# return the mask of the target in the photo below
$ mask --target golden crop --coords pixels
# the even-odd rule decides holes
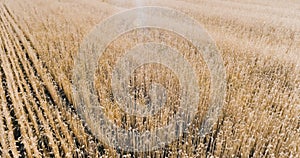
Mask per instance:
[[[0,0],[0,129],[0,157],[16,157],[20,156],[37,157],[98,157],[102,156],[113,157],[127,156],[144,157],[204,157],[208,156],[223,157],[300,157],[300,21],[300,3],[294,0],[278,0],[274,1],[244,0],[195,0],[166,1],[153,0],[145,2],[139,5],[148,5],[165,6],[177,9],[186,13],[201,23],[216,42],[225,63],[227,84],[227,93],[222,114],[214,126],[211,133],[207,134],[204,138],[197,135],[198,129],[197,125],[201,123],[207,107],[208,98],[203,95],[197,115],[187,134],[160,150],[143,153],[139,152],[133,153],[114,149],[100,141],[89,129],[88,125],[80,118],[73,101],[72,92],[72,77],[75,58],[81,43],[84,38],[95,26],[106,18],[118,12],[137,5],[137,1],[107,0],[103,1],[97,0],[84,1],[80,0],[32,0],[28,1],[16,0],[12,1]],[[136,71],[131,86],[131,94],[136,96],[138,102],[143,103],[147,102],[147,96],[143,94],[149,89],[149,83],[155,81],[168,88],[167,108],[152,117],[146,119],[140,117],[130,116],[122,111],[113,101],[104,99],[111,96],[110,74],[118,56],[126,50],[138,43],[148,41],[163,42],[181,51],[189,61],[197,67],[197,75],[202,79],[198,82],[202,86],[201,94],[208,94],[210,85],[209,74],[202,59],[193,56],[195,48],[187,41],[182,39],[175,34],[165,31],[161,33],[155,29],[139,29],[125,34],[111,43],[104,54],[104,60],[99,60],[99,66],[95,77],[99,98],[109,118],[120,127],[127,129],[135,127],[140,131],[149,130],[167,124],[176,109],[178,101],[178,80],[173,73],[158,65],[145,65]],[[140,36],[147,33],[151,36]]]

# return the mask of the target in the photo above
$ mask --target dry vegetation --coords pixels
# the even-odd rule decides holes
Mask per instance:
[[[0,157],[16,157],[20,156],[37,157],[96,157],[102,155],[110,157],[116,157],[122,155],[133,155],[137,157],[203,157],[207,156],[226,157],[300,157],[300,24],[300,3],[294,0],[283,1],[261,0],[214,0],[148,1],[140,4],[135,1],[106,0],[104,1],[94,0],[36,0],[24,1],[20,0],[8,1],[0,0],[0,117]],[[95,25],[111,15],[127,8],[132,8],[138,4],[166,6],[180,10],[188,14],[200,22],[213,37],[222,53],[226,68],[227,78],[227,95],[222,114],[210,134],[203,138],[194,134],[199,130],[197,126],[201,121],[201,117],[205,108],[199,108],[199,113],[190,129],[190,133],[185,135],[162,150],[144,153],[130,153],[114,149],[101,142],[90,132],[89,128],[80,118],[73,103],[71,84],[73,64],[73,60],[77,54],[80,43]],[[177,39],[176,35],[166,32],[162,35],[155,34],[155,30],[145,30],[141,29],[128,33],[112,43],[106,51],[105,61],[98,61],[105,66],[99,68],[97,76],[98,80],[97,84],[100,97],[109,97],[109,78],[103,73],[103,69],[111,70],[112,65],[104,65],[109,61],[114,62],[118,51],[135,46],[135,42],[154,41],[164,42],[188,54],[192,47],[188,42]],[[124,114],[111,101],[103,102],[110,118],[123,128],[135,127],[142,131],[167,122],[168,117],[153,117],[146,120]],[[142,78],[150,74],[155,79],[176,92],[177,81],[173,74],[162,68],[158,67],[166,75],[157,79],[156,66],[149,65],[136,72]],[[170,106],[165,110],[170,114],[176,107],[176,93],[170,93]],[[134,37],[139,33],[154,33],[153,38],[135,41]],[[201,71],[205,67],[199,58],[199,76],[207,75]],[[207,87],[203,93],[208,93],[209,86],[208,81],[204,78],[201,83]],[[148,89],[147,87],[142,87],[138,76],[136,84],[130,86]],[[174,84],[168,85],[165,81],[171,79]],[[170,36],[169,40],[163,41],[163,36]],[[145,96],[141,96],[141,102],[145,102]],[[207,100],[203,99],[202,106],[206,105]],[[111,56],[112,51],[116,56]],[[126,44],[121,42],[127,40]],[[178,45],[174,41],[182,44]],[[143,93],[139,91],[134,93]]]

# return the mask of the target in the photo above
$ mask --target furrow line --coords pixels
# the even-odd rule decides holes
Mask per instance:
[[[60,153],[56,142],[52,135],[54,133],[52,130],[54,129],[55,132],[56,127],[55,128],[55,123],[52,122],[52,128],[50,127],[48,123],[44,117],[45,117],[42,113],[44,113],[40,106],[44,107],[42,108],[48,107],[46,100],[41,99],[40,95],[38,94],[41,92],[37,91],[33,91],[38,89],[36,89],[36,84],[31,84],[30,80],[31,81],[35,81],[37,79],[32,76],[29,75],[30,77],[30,79],[28,79],[28,75],[27,76],[26,72],[28,73],[28,69],[24,70],[24,65],[27,69],[23,59],[21,62],[19,56],[18,59],[20,64],[19,66],[23,68],[22,71],[25,75],[23,79],[23,80],[27,80],[24,82],[27,83],[26,86],[26,91],[31,93],[28,95],[28,99],[31,103],[31,105],[33,105],[34,110],[37,111],[39,121],[40,119],[43,124],[46,132],[44,135],[40,134],[38,139],[43,141],[41,143],[44,144],[42,145],[47,147],[45,148],[49,148],[49,145],[52,145],[54,151],[52,152],[51,150],[51,153],[57,154]],[[45,142],[43,143],[43,142],[46,138],[46,141],[49,137],[50,141],[50,143]],[[46,117],[47,115],[48,116],[52,117],[51,114],[47,113]],[[45,135],[49,135],[47,139],[45,136]],[[59,155],[56,155],[56,157],[59,157]],[[11,41],[15,41],[15,39],[14,39]],[[19,47],[20,50],[20,45],[18,45]],[[13,34],[12,32],[9,33]],[[47,109],[45,110],[48,112]],[[19,54],[24,54],[22,53],[21,53]],[[38,98],[35,97],[38,96]],[[61,138],[60,142],[62,140]],[[20,51],[21,52],[24,50]]]
[[[6,24],[7,24],[6,26],[1,25],[3,32],[2,30],[2,35],[5,35],[4,39],[6,50],[10,50],[8,51],[7,51],[5,56],[10,65],[10,71],[6,71],[8,72],[10,77],[11,77],[11,83],[10,83],[12,88],[10,92],[11,92],[12,102],[12,106],[14,107],[15,111],[15,116],[18,121],[19,125],[19,131],[17,132],[21,132],[20,139],[20,145],[21,151],[21,155],[32,156],[31,149],[31,144],[35,142],[33,138],[32,140],[29,134],[30,132],[32,135],[31,127],[28,122],[28,113],[25,113],[26,110],[21,101],[20,96],[21,92],[20,85],[18,85],[19,79],[18,72],[16,66],[15,60],[11,55],[15,50],[13,44],[9,41],[11,37],[7,31],[7,27],[8,25],[7,21],[4,20],[3,15],[2,16],[2,21]],[[25,148],[26,152],[26,154],[24,150],[23,152],[23,148]]]
[[[70,129],[70,125],[66,125],[65,122],[68,123],[67,121],[63,122],[61,115],[60,117],[60,112],[57,111],[49,110],[48,105],[44,105],[46,106],[43,106],[44,112],[48,113],[45,115],[49,118],[50,122],[50,123],[54,129],[56,128],[55,125],[54,120],[58,120],[61,130],[66,137],[68,141],[68,143],[65,143],[63,138],[61,137],[60,140],[61,140],[63,144],[67,144],[67,146],[70,146],[69,152],[73,150],[74,152],[76,148],[76,146],[80,148],[78,140],[72,140],[74,139],[79,139],[76,137],[81,137],[82,134],[75,134],[79,132],[73,132],[69,133]],[[36,73],[32,72],[36,69],[32,68],[29,62],[25,63],[24,62],[29,60],[23,59],[27,57],[22,56],[23,58],[21,61],[26,68],[25,69],[25,73],[30,74],[26,76],[28,76],[32,79],[29,80],[32,81],[32,84],[34,88],[34,90],[36,90],[35,94],[37,94],[39,100],[44,100],[46,94],[44,93],[45,91],[40,89],[42,89],[45,87],[39,87],[40,90],[38,92],[37,88],[38,89],[36,85],[42,85],[38,83],[37,84],[33,82],[37,80],[38,80],[39,76],[36,76]],[[10,32],[11,34],[15,34],[18,39],[15,39],[15,41],[19,41],[19,45],[21,45],[23,50],[21,51],[24,52],[26,55],[27,51],[28,50],[26,50],[22,40],[16,31],[16,28],[14,28],[14,33]],[[58,130],[54,130],[55,133],[59,136],[62,136],[56,131],[60,131]],[[52,115],[55,114],[58,116],[55,118],[53,118]],[[43,97],[40,96],[40,92],[43,96]],[[78,142],[75,144],[73,144],[73,142]],[[73,128],[73,130],[75,130],[76,131],[77,130]],[[82,122],[78,122],[76,123],[80,123]],[[52,108],[50,109],[53,109],[53,105]],[[7,15],[5,16],[10,16],[8,15]],[[11,20],[10,23],[12,23]],[[34,76],[35,75],[35,77],[31,77]],[[71,114],[70,117],[72,117]],[[21,53],[22,54],[23,56],[23,53]]]
[[[9,33],[11,34],[15,34],[15,39],[12,40],[15,41],[20,41],[16,45],[18,48],[19,55],[16,54],[16,55],[21,67],[21,72],[23,72],[22,77],[27,81],[23,81],[27,83],[26,87],[27,91],[34,95],[29,95],[29,100],[35,100],[35,102],[31,103],[35,106],[33,108],[40,113],[38,119],[41,119],[43,123],[49,122],[48,126],[52,128],[51,133],[55,133],[57,138],[58,137],[61,144],[67,144],[68,147],[62,146],[64,153],[68,152],[72,150],[74,150],[69,146],[72,146],[73,142],[72,138],[68,132],[69,130],[65,127],[66,125],[61,121],[60,117],[55,117],[57,113],[53,113],[53,105],[51,105],[51,101],[47,101],[44,88],[38,77],[34,76],[34,73],[31,67],[30,63],[26,62],[27,61],[23,54],[23,53],[27,52],[24,49],[22,44],[15,33],[11,32]],[[70,142],[65,142],[64,138],[66,134],[69,141]],[[61,131],[57,128],[59,128],[63,129],[63,135],[59,132],[57,131]],[[58,149],[57,145],[55,148]],[[58,124],[56,123],[58,120]]]
[[[14,153],[14,157],[17,157],[19,154],[25,156],[24,145],[21,140],[22,140],[19,121],[21,121],[17,119],[20,118],[19,107],[16,107],[20,104],[16,102],[15,93],[15,88],[13,84],[12,84],[14,79],[13,78],[11,70],[11,65],[8,60],[5,54],[1,54],[1,58],[3,59],[1,65],[2,80],[2,84],[5,94],[6,102],[6,106],[3,106],[4,109],[9,115],[6,116],[7,120],[7,123],[9,126],[12,125],[10,129],[9,128],[9,132],[12,132],[13,138],[8,139],[12,142],[15,142],[16,147],[18,151],[18,152],[13,151]],[[10,144],[12,147],[14,151],[14,144]],[[10,51],[6,47],[5,50]]]
[[[14,128],[15,128],[13,124],[14,121],[10,114],[10,110],[8,110],[7,106],[8,102],[6,101],[10,101],[10,97],[8,95],[7,89],[6,85],[7,85],[6,81],[6,77],[4,73],[3,67],[3,63],[1,60],[0,73],[0,83],[1,81],[0,91],[4,93],[0,93],[2,100],[1,99],[2,109],[2,113],[5,119],[4,122],[6,124],[7,128],[7,137],[9,141],[8,142],[8,148],[9,148],[8,152],[11,157],[18,157],[19,153],[18,149],[17,142],[15,139],[14,132]],[[2,56],[1,54],[1,58],[2,60]],[[9,155],[4,155],[7,156]]]
[[[32,88],[32,86],[27,77],[27,75],[25,78],[22,72],[25,72],[23,68],[23,64],[20,60],[17,52],[21,52],[20,47],[16,42],[16,40],[11,38],[12,39],[10,39],[13,44],[15,50],[11,57],[9,58],[13,58],[15,62],[14,63],[16,66],[15,72],[20,72],[16,74],[18,75],[18,85],[21,90],[22,94],[23,102],[25,106],[24,109],[27,115],[31,116],[32,121],[35,122],[41,120],[40,118],[43,117],[42,113],[39,107],[42,101],[40,101],[35,97],[37,93],[33,93]],[[32,133],[32,129],[30,129],[29,134],[30,139],[34,142],[33,143],[30,147],[34,147],[33,148],[35,155],[40,155],[36,147],[41,147],[41,145],[37,145],[36,142],[38,142]],[[42,119],[42,123],[44,123],[38,127],[38,129],[35,126],[36,132],[39,140],[43,140],[41,132],[42,133],[39,129],[43,129],[45,125],[47,129],[52,129],[48,126],[47,122]],[[45,148],[52,154],[52,150],[48,147],[48,143],[44,143]],[[35,116],[32,111],[31,108],[33,108],[34,113],[39,113],[38,117],[32,117]],[[57,145],[53,143],[57,141],[51,140],[54,138],[49,138],[51,144],[55,145]],[[10,29],[8,34],[13,35],[13,34]],[[59,148],[57,146],[53,148],[55,149]],[[21,83],[26,83],[28,84],[23,84]],[[15,36],[12,37],[16,38]],[[52,132],[51,130],[49,131]]]
[[[58,106],[63,115],[67,116],[68,119],[74,121],[75,121],[77,126],[69,125],[67,126],[71,126],[71,130],[78,136],[84,138],[78,138],[85,143],[83,144],[86,145],[87,145],[87,138],[83,136],[86,134],[84,125],[83,127],[82,124],[82,123],[74,111],[74,107],[71,107],[71,110],[66,109],[66,106]],[[54,81],[48,78],[49,76],[44,77],[43,72],[42,75],[36,77],[41,77],[41,81],[42,79],[46,85],[46,86],[48,90],[50,86],[49,94],[50,93],[52,97],[53,95],[55,99],[53,99],[55,104],[58,105],[63,105],[70,104],[67,98],[66,97],[62,97],[59,95],[57,95],[61,93],[64,94],[61,90],[57,90],[61,92],[58,92],[54,89],[57,89],[52,85],[46,84],[49,83],[53,83]],[[17,27],[17,23],[15,28],[14,28],[20,39],[24,43],[30,43],[30,41],[26,41],[29,39],[27,38],[26,38],[20,27]],[[35,69],[35,67],[39,67],[39,68],[43,69],[43,66],[40,65],[36,57],[33,58],[37,60],[33,60],[30,57],[26,59],[32,62],[32,63],[33,70],[39,71],[39,69]],[[28,50],[24,53],[27,53],[29,57],[30,55],[30,54],[34,56],[35,53],[33,48],[30,45],[32,44],[24,44],[25,49]],[[80,125],[79,127],[83,130],[78,130],[78,125]],[[40,66],[33,66],[37,64]],[[37,74],[42,74],[38,72],[37,72]],[[69,107],[71,106],[67,106],[67,108]],[[7,11],[8,13],[10,12],[8,11]],[[46,71],[47,70],[43,71],[46,72]],[[13,17],[12,20],[13,22]],[[54,93],[56,92],[57,94]]]
[[[15,95],[14,97],[15,92],[14,85],[12,84],[14,81],[11,70],[12,65],[11,64],[8,60],[9,60],[5,54],[6,54],[11,51],[11,47],[9,47],[6,37],[4,37],[3,29],[1,29],[2,42],[2,46],[5,53],[1,53],[1,57],[2,61],[1,64],[2,84],[6,105],[7,106],[3,106],[4,112],[6,116],[6,122],[9,131],[8,134],[10,144],[12,153],[11,156],[16,157],[21,156],[25,156],[26,152],[24,149],[24,145],[22,141],[21,133],[25,133],[24,132],[20,127],[22,126],[20,126],[18,118],[20,118],[19,109],[19,104],[16,104]],[[0,18],[1,24],[5,25],[4,24],[2,12],[0,12]]]
[[[28,58],[32,64],[32,66],[37,72],[36,74],[41,77],[41,78],[44,82],[48,81],[53,84],[48,85],[46,85],[50,87],[47,87],[49,91],[55,102],[56,103],[66,103],[64,104],[56,104],[59,105],[64,105],[68,108],[72,110],[72,113],[76,113],[76,111],[74,107],[71,103],[71,94],[66,94],[66,88],[61,88],[63,85],[59,86],[59,85],[51,74],[48,70],[48,68],[41,63],[39,55],[35,52],[37,51],[36,47],[32,41],[33,41],[30,34],[25,31],[18,23],[15,18],[13,14],[6,5],[4,5],[4,9],[6,14],[10,15],[8,17],[11,22],[11,23],[15,24],[14,28],[20,37],[24,42],[22,43],[26,43],[28,44],[24,45],[27,50],[28,50],[27,54]],[[63,73],[62,72],[61,79],[62,77],[62,82],[66,82],[68,84],[64,84],[65,87],[66,85],[70,90],[71,88],[67,86],[69,86],[71,85],[69,81]]]
[[[10,21],[15,24],[13,28],[21,41],[26,51],[25,52],[26,59],[30,64],[34,71],[36,76],[40,78],[40,79],[45,85],[45,94],[48,96],[45,98],[52,98],[49,100],[54,102],[52,103],[59,108],[58,109],[54,107],[55,111],[60,119],[65,122],[69,130],[73,137],[75,143],[77,147],[80,151],[76,150],[77,154],[79,152],[85,155],[88,153],[90,154],[96,152],[103,153],[103,147],[104,146],[97,144],[100,142],[92,134],[88,129],[84,122],[83,123],[77,114],[75,109],[68,99],[68,97],[62,89],[57,84],[51,75],[48,71],[46,66],[44,66],[42,62],[38,60],[39,58],[37,52],[38,50],[34,47],[34,43],[31,39],[31,35],[26,32],[16,21],[14,16],[10,10],[4,5],[7,14]],[[97,149],[94,148],[97,146]],[[95,143],[91,143],[91,142],[95,142]]]
[[[9,129],[7,125],[5,125],[6,123],[6,116],[8,116],[4,113],[7,113],[4,109],[7,104],[6,101],[5,95],[5,91],[2,86],[2,66],[1,68],[2,62],[2,58],[0,58],[0,133],[2,137],[1,141],[0,139],[1,147],[1,151],[0,156],[5,157],[9,155],[12,157],[12,153],[9,152],[9,142],[6,141],[9,140],[8,132],[7,130]],[[4,54],[4,49],[2,45],[2,37],[0,33],[1,44],[0,42],[0,53],[3,54]]]

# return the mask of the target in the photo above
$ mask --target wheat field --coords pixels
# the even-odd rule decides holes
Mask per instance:
[[[151,0],[147,1],[137,0],[48,0],[0,0],[0,128],[0,157],[300,157],[300,2],[296,0],[180,0]],[[222,112],[210,132],[203,137],[196,134],[198,130],[197,124],[201,123],[207,107],[207,98],[201,98],[202,102],[195,119],[189,129],[189,133],[184,135],[161,149],[145,152],[129,152],[114,148],[104,143],[91,131],[89,126],[78,113],[72,92],[72,78],[75,59],[82,41],[89,32],[99,23],[114,14],[138,6],[160,6],[172,8],[183,12],[195,19],[203,26],[215,41],[220,51],[225,64],[227,85],[226,90],[226,95]],[[165,116],[156,115],[147,119],[131,116],[123,112],[111,101],[107,101],[104,97],[110,97],[110,78],[105,75],[111,73],[117,54],[112,54],[131,47],[138,42],[166,40],[165,43],[175,47],[182,52],[186,52],[192,63],[198,63],[197,74],[202,77],[200,82],[203,86],[201,93],[205,94],[209,93],[209,84],[208,73],[202,59],[196,59],[188,53],[192,48],[190,44],[169,32],[160,35],[155,29],[139,29],[128,33],[111,43],[105,53],[104,59],[97,62],[104,67],[98,67],[96,76],[97,80],[96,84],[101,104],[105,105],[105,110],[109,118],[119,126],[125,129],[136,128],[141,131],[149,130],[168,123],[171,114],[176,110],[178,83],[176,76],[163,67],[152,65],[147,65],[138,70],[138,75],[131,79],[136,81],[131,87],[142,87],[147,90],[148,81],[143,81],[143,77],[149,75],[151,79],[157,81],[170,89],[167,107],[162,113],[169,114]],[[152,38],[144,38],[139,41],[134,39],[142,33],[153,34]],[[144,91],[135,91],[140,102],[145,102]],[[173,42],[177,40],[180,45]]]

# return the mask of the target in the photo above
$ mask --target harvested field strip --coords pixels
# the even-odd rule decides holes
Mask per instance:
[[[49,121],[51,125],[52,129],[55,129],[55,124],[52,117],[53,113],[52,112],[49,108],[50,107],[45,101],[46,99],[45,90],[41,89],[44,87],[38,87],[36,86],[41,84],[37,83],[38,77],[33,75],[37,74],[36,73],[32,71],[35,70],[32,66],[27,63],[27,67],[25,66],[25,72],[30,75],[28,75],[26,75],[26,79],[27,77],[28,76],[31,78],[28,80],[33,81],[30,83],[32,83],[30,87],[32,87],[31,89],[35,90],[32,92],[33,96],[35,96],[38,98],[33,98],[33,100],[37,100],[41,105],[42,106],[41,111],[43,111],[43,115],[45,116],[45,120],[49,120]],[[67,128],[66,130],[66,125],[61,121],[60,117],[58,117],[54,119],[59,121],[58,124],[62,127],[62,131],[66,131],[62,134],[65,135],[66,135],[68,141],[71,146],[73,145],[72,137],[67,133],[65,132],[69,130]],[[28,59],[24,57],[22,61],[23,61],[22,64],[25,65],[25,61],[29,61]],[[25,50],[21,50],[21,52],[26,52],[28,51],[23,48]],[[56,131],[56,134],[59,135],[57,132],[57,130],[54,131],[54,132]],[[63,140],[62,143],[65,143]],[[46,122],[48,121],[43,121]],[[30,100],[32,100],[31,98]],[[41,96],[42,95],[44,96]],[[49,96],[48,97],[49,99]]]
[[[40,105],[40,101],[37,99],[39,92],[35,92],[32,90],[34,86],[33,84],[34,84],[33,79],[28,79],[26,72],[27,68],[25,71],[24,69],[25,63],[23,62],[27,60],[23,60],[21,61],[19,57],[16,53],[14,53],[14,56],[9,58],[14,58],[16,62],[14,63],[20,63],[17,65],[19,69],[14,72],[20,72],[21,77],[17,78],[19,84],[24,83],[23,86],[19,85],[20,89],[22,87],[24,87],[25,91],[22,92],[22,93],[25,98],[23,100],[29,114],[29,116],[34,116],[36,117],[30,119],[34,122],[35,118],[41,122],[40,124],[41,124],[39,128],[37,127],[37,123],[35,123],[35,130],[39,135],[41,134],[40,129],[43,129],[44,126],[49,133],[49,128],[46,121],[43,118],[43,113],[42,115],[40,108],[39,110]],[[14,52],[16,52],[19,51],[20,47],[21,46],[15,43],[17,42],[13,42],[16,50]],[[32,110],[38,115],[32,115],[33,112],[32,112],[31,108],[34,108],[34,110]],[[9,34],[12,35],[14,35],[12,31],[11,33],[12,30],[9,30]],[[50,138],[50,143],[54,144],[53,141],[54,140]],[[19,40],[11,39],[11,41],[17,41]],[[31,101],[29,104],[28,101]],[[37,146],[39,145],[34,145]]]
[[[8,133],[8,137],[13,137],[9,143],[11,150],[10,155],[14,157],[18,155],[27,156],[39,156],[44,153],[49,156],[62,157],[75,155],[76,149],[85,147],[79,154],[87,154],[86,147],[90,146],[89,141],[95,139],[93,136],[89,136],[88,132],[65,96],[63,91],[57,87],[57,85],[48,72],[43,66],[36,55],[35,50],[32,43],[19,26],[14,19],[13,16],[6,6],[1,6],[1,36],[4,53],[1,53],[1,63],[2,89],[1,100],[2,104],[7,105],[2,107],[1,112],[8,114],[8,109],[12,109],[9,115],[4,115],[9,132],[14,131],[14,133]],[[0,145],[3,149],[9,148],[3,140]],[[91,153],[95,153],[94,149],[89,149]],[[0,125],[1,126],[5,125],[3,120]],[[8,153],[2,153],[4,156]],[[93,144],[91,147],[95,147]]]
[[[71,93],[67,91],[70,87],[71,84],[65,75],[61,75],[58,77],[51,75],[50,71],[46,64],[42,64],[42,62],[38,54],[36,51],[38,51],[33,41],[30,34],[17,22],[16,18],[6,5],[4,5],[4,8],[7,14],[9,15],[8,18],[10,22],[15,24],[14,27],[20,37],[27,45],[23,45],[27,51],[26,57],[34,68],[35,68],[35,74],[43,74],[40,76],[43,81],[49,81],[49,86],[47,83],[46,86],[48,90],[49,88],[49,92],[53,99],[55,104],[57,105],[61,105],[68,106],[68,108],[74,110],[71,112],[75,112],[75,110],[71,103]]]
[[[18,149],[20,151],[20,155],[25,156],[27,150],[27,154],[31,156],[30,151],[28,144],[30,140],[26,139],[28,138],[27,133],[28,127],[24,113],[22,109],[22,105],[20,102],[20,98],[16,82],[15,82],[17,79],[14,72],[15,68],[15,65],[14,65],[12,60],[14,60],[9,56],[11,52],[12,54],[13,49],[12,45],[6,40],[10,38],[5,34],[2,32],[5,38],[3,38],[4,40],[4,45],[6,52],[6,54],[1,54],[1,58],[3,61],[3,72],[4,72],[7,84],[5,88],[9,91],[9,94],[5,94],[10,96],[9,101],[8,103],[7,101],[7,108],[12,111],[10,113],[13,121],[14,127],[14,134]],[[4,22],[3,17],[1,14],[1,18],[3,24]],[[27,146],[25,152],[24,148],[24,145]],[[3,26],[1,30],[5,30],[3,28]]]
[[[14,135],[14,127],[15,129],[13,122],[14,122],[14,118],[12,118],[11,114],[12,110],[9,110],[7,106],[8,106],[9,103],[11,107],[11,98],[9,97],[9,93],[7,89],[7,83],[6,76],[2,67],[5,67],[4,64],[7,64],[3,62],[2,53],[1,54],[1,62],[0,73],[1,79],[0,77],[1,84],[0,88],[1,96],[1,104],[2,109],[1,111],[4,117],[3,119],[4,119],[3,121],[6,125],[6,132],[2,134],[4,137],[5,138],[7,132],[8,143],[9,141],[8,148],[11,150],[7,150],[11,157],[12,156],[17,157],[19,154],[18,150],[17,143],[15,140],[16,137]],[[3,152],[2,154],[5,155],[7,154]],[[5,144],[0,145],[3,147],[4,145]]]
[[[69,118],[76,118],[75,114],[76,115],[74,107],[71,105],[64,92],[61,88],[59,88],[47,69],[44,68],[35,52],[35,48],[33,47],[33,43],[28,39],[30,39],[28,35],[22,31],[23,30],[16,24],[14,29],[16,30],[20,40],[22,40],[24,44],[23,47],[27,62],[28,61],[29,61],[31,68],[27,69],[29,70],[33,70],[35,75],[42,80],[44,85],[45,85],[45,93],[48,95],[47,98],[50,99],[53,104],[55,104],[62,113],[61,115],[66,116]],[[15,21],[13,17],[10,22],[14,23]],[[12,17],[10,12],[6,11],[11,15],[8,17]],[[76,131],[75,132],[77,135],[81,134],[83,133],[76,133]],[[80,123],[79,119],[75,121],[79,121],[76,123]],[[43,75],[38,75],[36,74],[41,74]],[[78,130],[76,126],[76,130]],[[7,10],[7,6],[6,9]]]

